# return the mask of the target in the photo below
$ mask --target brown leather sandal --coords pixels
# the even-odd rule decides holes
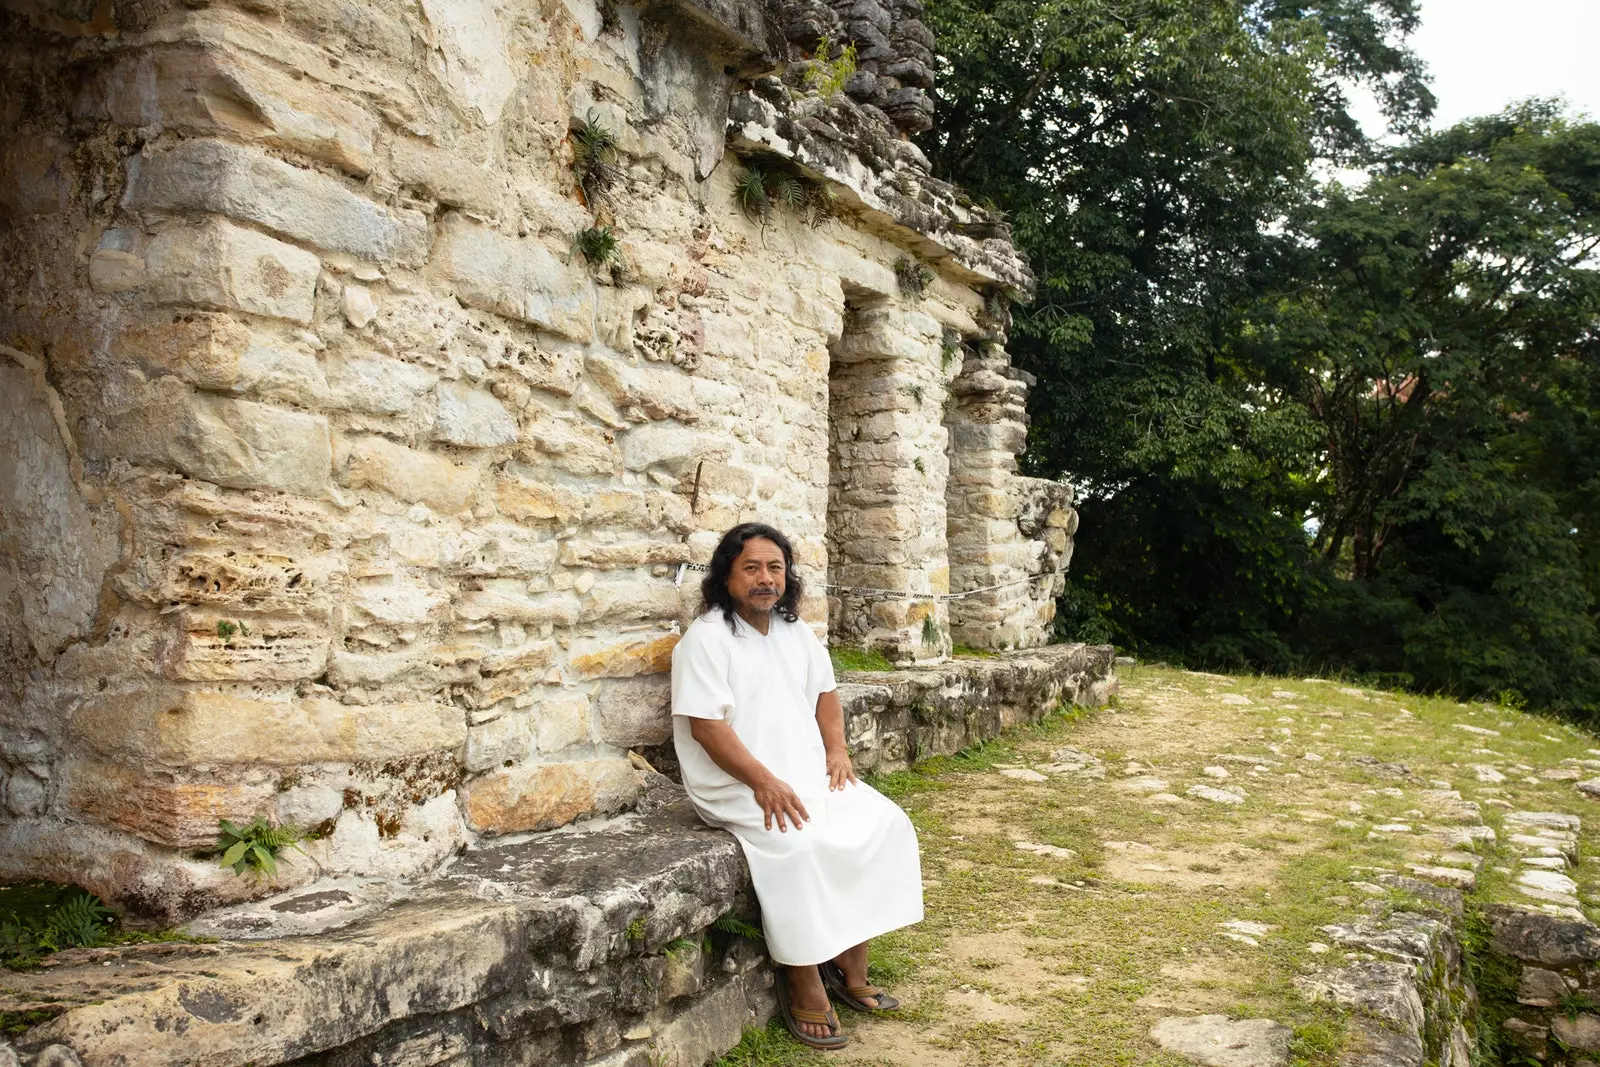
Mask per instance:
[[[849,1038],[842,1033],[842,1027],[831,1005],[825,1012],[792,1006],[786,975],[780,970],[776,976],[775,987],[780,1014],[786,1027],[793,1037],[809,1047],[826,1051],[842,1049],[849,1043]],[[805,1033],[800,1027],[802,1023],[812,1025],[824,1025],[829,1027],[829,1034],[823,1038]]]
[[[848,986],[843,971],[836,962],[830,961],[820,964],[820,973],[825,986],[847,1006],[857,1011],[871,1014],[896,1012],[901,1006],[899,1000],[870,984],[861,986]],[[875,1004],[868,1001],[875,1000]]]

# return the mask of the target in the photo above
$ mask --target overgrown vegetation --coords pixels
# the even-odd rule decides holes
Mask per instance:
[[[772,225],[777,210],[781,209],[812,228],[816,228],[838,217],[838,203],[836,195],[828,185],[792,171],[781,161],[775,159],[761,164],[750,163],[738,174],[734,184],[734,199],[741,212],[752,221],[764,227]]]
[[[949,71],[938,83],[937,127],[923,141],[938,174],[1011,211],[1016,238],[1042,276],[1034,301],[1014,309],[1009,346],[1018,365],[1035,374],[1027,468],[1076,483],[1083,520],[1071,583],[1059,607],[1063,635],[1115,641],[1150,658],[1222,667],[1347,673],[1417,690],[1469,697],[1511,696],[1533,707],[1586,716],[1600,714],[1600,275],[1592,266],[1600,235],[1600,125],[1539,101],[1433,133],[1420,132],[1434,104],[1409,38],[1420,20],[1417,0],[1044,6],[1021,0],[934,0],[927,8]],[[1356,84],[1377,94],[1398,146],[1370,143],[1348,106]],[[1319,177],[1341,166],[1366,169],[1366,184],[1347,189]]]
[[[848,42],[840,47],[825,34],[819,41],[806,74],[806,87],[826,100],[841,92],[857,70],[857,54],[854,42]]]
[[[300,852],[299,842],[305,839],[303,831],[292,825],[272,826],[264,818],[258,817],[242,828],[228,820],[221,820],[219,837],[214,850],[220,854],[219,866],[232,868],[236,875],[243,875],[248,869],[258,878],[273,877],[277,872],[277,862],[283,851],[291,848]]]
[[[606,225],[596,225],[578,233],[574,243],[574,251],[582,256],[590,266],[613,267],[620,265],[621,261],[620,242],[611,227]]]
[[[609,192],[620,177],[618,162],[618,143],[615,133],[607,129],[598,121],[595,111],[591,110],[586,118],[573,127],[570,135],[573,151],[573,169],[578,184],[591,211],[597,212],[609,203]]]
[[[903,295],[909,298],[921,298],[935,277],[933,270],[926,265],[910,257],[902,255],[895,260],[893,267],[898,288]]]
[[[882,651],[877,649],[864,649],[835,645],[828,650],[835,671],[890,671],[894,669],[894,665]]]
[[[90,947],[103,943],[115,924],[115,916],[97,897],[75,887],[39,882],[0,885],[0,962],[9,967],[28,966],[49,953],[75,947]]]

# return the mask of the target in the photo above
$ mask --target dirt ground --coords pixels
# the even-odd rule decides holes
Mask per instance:
[[[873,977],[906,1002],[899,1016],[874,1018],[843,1012],[850,1048],[825,1056],[802,1049],[777,1028],[751,1033],[720,1067],[792,1064],[1089,1067],[1186,1064],[1151,1040],[1150,1028],[1165,1017],[1209,1013],[1276,1020],[1295,1029],[1289,1064],[1305,1067],[1334,1063],[1344,1029],[1335,1010],[1302,998],[1293,980],[1326,964],[1325,925],[1352,916],[1372,889],[1369,872],[1402,870],[1418,856],[1425,791],[1454,790],[1481,804],[1485,822],[1511,807],[1582,811],[1570,771],[1600,756],[1595,739],[1561,723],[1507,709],[1364,690],[1325,680],[1238,677],[1139,667],[1123,669],[1121,696],[1113,708],[1063,715],[957,757],[939,759],[875,783],[909,811],[921,840],[928,917],[922,925],[878,939]],[[1478,887],[1480,897],[1502,892],[1491,869]],[[1595,865],[1582,863],[1574,875],[1587,895]]]

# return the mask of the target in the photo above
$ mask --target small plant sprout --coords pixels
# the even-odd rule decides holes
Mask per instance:
[[[946,326],[942,332],[940,356],[941,368],[946,371],[956,358],[960,350],[960,334],[952,328]]]
[[[936,276],[929,267],[907,256],[900,256],[894,263],[894,271],[899,289],[904,296],[920,298]]]
[[[803,215],[806,207],[806,193],[801,181],[792,175],[779,173],[768,177],[767,185],[772,203],[796,215]]]
[[[914,402],[920,405],[923,402],[924,392],[922,384],[913,382],[907,385],[905,388],[906,393],[912,398]]]
[[[217,621],[216,632],[218,637],[226,644],[230,644],[235,635],[246,637],[251,636],[247,625],[241,620],[224,620]]]
[[[747,921],[730,912],[712,922],[712,928],[720,932],[740,937],[754,941],[764,941],[764,934],[760,928],[756,927]]]
[[[839,206],[838,199],[831,186],[823,182],[808,181],[803,183],[804,191],[804,203],[801,217],[814,229],[839,217]]]
[[[625,934],[626,939],[630,941],[639,941],[644,939],[646,935],[646,921],[644,917],[640,916],[632,920],[626,929]]]
[[[570,135],[573,147],[573,170],[586,201],[592,206],[606,199],[606,193],[620,177],[616,135],[598,123],[595,111],[591,109],[586,118],[574,127]]]
[[[617,267],[621,261],[620,242],[610,226],[596,225],[577,233],[574,243],[574,250],[581,255],[590,266],[604,266]]]
[[[214,850],[222,855],[218,866],[231,867],[238,876],[250,869],[258,878],[275,876],[277,872],[277,861],[284,849],[291,848],[301,851],[299,844],[305,837],[304,832],[291,825],[273,827],[259,816],[242,828],[227,820],[221,820],[219,837]]]
[[[853,41],[840,48],[825,34],[818,42],[810,67],[806,74],[806,87],[825,100],[841,92],[857,71],[857,54]]]
[[[914,468],[920,473],[925,474],[926,472],[926,467],[923,458],[919,456],[914,458],[913,463]]]
[[[937,647],[941,644],[943,636],[942,630],[933,617],[929,616],[923,620],[921,635],[923,644],[928,647]]]
[[[746,217],[764,227],[771,224],[773,208],[773,200],[770,192],[766,173],[758,167],[747,167],[736,180],[734,188],[735,201]]]

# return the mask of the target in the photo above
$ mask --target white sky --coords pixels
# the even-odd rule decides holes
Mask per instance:
[[[1565,96],[1572,106],[1600,119],[1600,0],[1422,0],[1420,28],[1413,38],[1413,46],[1429,66],[1438,103],[1434,126],[1443,127],[1472,116],[1497,112],[1513,101],[1530,96]]]

